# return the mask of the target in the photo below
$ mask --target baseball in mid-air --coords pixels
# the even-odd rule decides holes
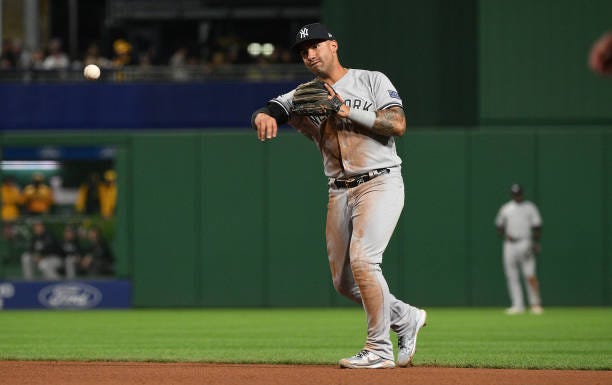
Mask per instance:
[[[96,80],[100,77],[101,71],[100,69],[97,65],[93,64],[89,64],[84,68],[84,72],[83,72],[86,79],[91,80]]]

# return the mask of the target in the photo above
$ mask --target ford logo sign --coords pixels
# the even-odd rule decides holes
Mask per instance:
[[[98,305],[102,299],[102,294],[96,287],[81,283],[62,283],[48,286],[40,290],[38,297],[39,302],[44,306],[49,308],[64,309],[85,309],[92,308]]]

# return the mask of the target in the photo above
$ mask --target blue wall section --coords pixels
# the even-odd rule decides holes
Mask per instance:
[[[0,129],[8,130],[25,129],[124,129],[227,127],[245,127],[249,125],[252,112],[263,105],[267,100],[294,88],[298,82],[249,83],[243,82],[208,82],[204,83],[174,84],[146,84],[140,83],[120,84],[100,83],[46,84],[0,84]]]
[[[80,281],[72,280],[63,282],[59,281],[6,281],[0,280],[0,309],[43,309],[66,310],[108,309],[131,308],[131,282],[127,280],[92,280]]]

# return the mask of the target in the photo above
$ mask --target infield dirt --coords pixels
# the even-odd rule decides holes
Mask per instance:
[[[0,361],[0,379],[8,385],[60,384],[65,385],[138,385],[142,384],[185,385],[235,385],[239,384],[258,385],[378,385],[382,384],[389,385],[409,384],[416,385],[519,385],[612,385],[612,371],[545,370],[483,369],[469,369],[426,367],[417,367],[380,370],[358,370],[340,369],[335,366],[211,364],[189,363],[110,362]]]

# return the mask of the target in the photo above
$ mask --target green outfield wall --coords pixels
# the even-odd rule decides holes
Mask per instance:
[[[518,125],[565,124],[612,124],[612,82],[592,74],[587,65],[588,52],[594,41],[606,31],[612,30],[612,2],[608,0],[579,1],[575,0],[429,0],[389,0],[375,6],[368,0],[329,0],[323,2],[324,20],[338,38],[340,58],[345,66],[383,71],[390,77],[402,97],[407,114],[414,125],[448,126],[485,125],[489,127],[514,127]]]
[[[114,245],[118,259],[118,276],[133,279],[135,307],[188,306],[313,306],[344,305],[348,303],[333,292],[325,251],[324,230],[326,183],[318,150],[305,138],[287,129],[274,142],[260,143],[252,132],[161,132],[94,135],[56,133],[44,134],[2,134],[2,146],[70,145],[114,145],[117,149],[117,166],[120,187],[118,228]],[[501,262],[501,247],[492,222],[499,206],[508,199],[508,186],[517,180],[525,185],[527,196],[539,205],[544,219],[543,251],[538,262],[545,305],[612,305],[612,215],[612,131],[603,127],[587,126],[575,129],[517,127],[509,130],[473,130],[457,127],[440,130],[422,129],[411,131],[398,141],[406,187],[406,202],[402,218],[384,258],[383,269],[395,294],[419,306],[499,306],[508,304]]]

